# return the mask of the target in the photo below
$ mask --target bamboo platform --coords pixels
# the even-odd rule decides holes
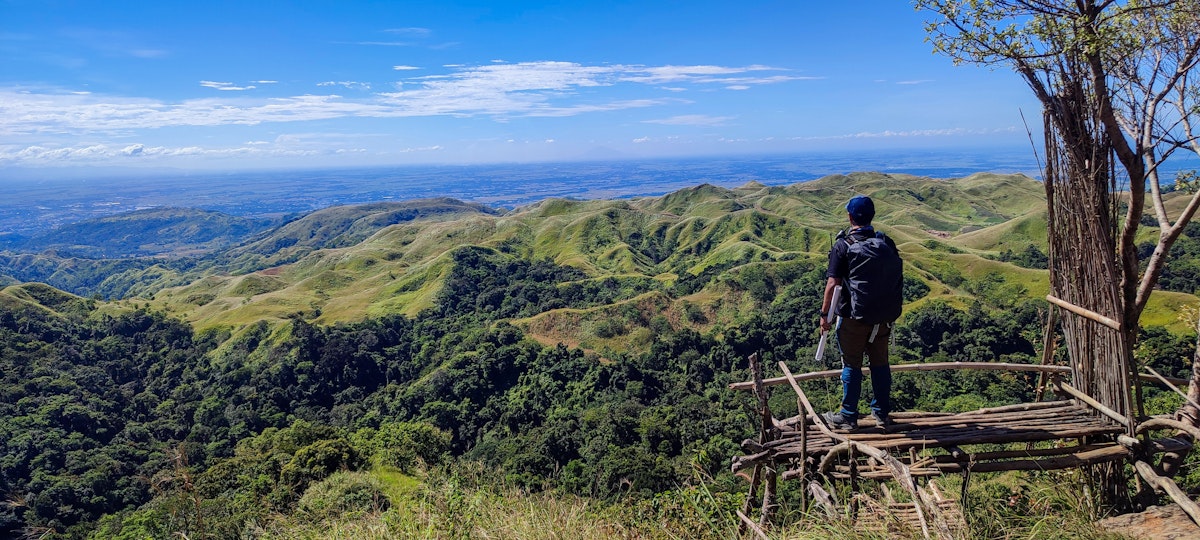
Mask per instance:
[[[783,362],[778,363],[785,376],[764,380],[756,354],[751,357],[752,381],[730,385],[733,389],[752,390],[758,399],[759,437],[742,441],[743,455],[731,459],[733,473],[752,468],[751,489],[740,516],[751,527],[754,523],[747,517],[762,485],[759,527],[768,524],[776,507],[775,492],[779,480],[805,481],[814,501],[836,516],[835,501],[819,482],[848,481],[853,494],[851,508],[864,505],[875,510],[863,514],[873,529],[886,530],[908,527],[921,531],[925,538],[961,538],[965,531],[960,504],[934,487],[933,478],[947,474],[962,474],[964,494],[969,474],[1020,470],[1039,471],[1076,468],[1118,461],[1140,462],[1157,453],[1190,451],[1193,445],[1186,437],[1152,440],[1129,437],[1155,429],[1187,427],[1166,418],[1150,418],[1136,424],[1062,381],[1060,374],[1039,365],[1027,367],[1051,375],[1058,399],[954,413],[928,412],[896,412],[891,415],[894,424],[883,428],[869,418],[860,418],[857,430],[833,431],[813,408],[798,381],[825,377],[835,372],[818,372],[794,376]],[[780,420],[773,417],[767,404],[767,387],[789,385],[795,393],[801,415]],[[897,503],[887,494],[883,501],[866,496],[858,488],[860,480],[893,481],[908,493],[911,502]],[[1006,365],[998,369],[1019,369],[1026,366]]]
[[[905,453],[911,450],[956,449],[965,446],[983,444],[1024,443],[1116,435],[1124,432],[1124,427],[1072,400],[1063,400],[985,409],[963,413],[898,412],[893,415],[894,425],[885,430],[868,418],[860,420],[859,430],[838,433],[846,439],[883,450]],[[1011,463],[1022,458],[1029,458],[1026,465],[1008,465],[1007,469],[1060,469],[1125,458],[1128,454],[1121,446],[1103,452],[1097,444],[1057,449],[1021,451],[996,455],[955,453],[946,455],[954,461],[941,460],[923,464],[922,470],[912,470],[916,475],[935,475],[947,472],[960,472],[965,468],[980,472],[1000,470],[995,462],[1002,460]],[[804,455],[818,459],[842,442],[828,434],[807,414],[802,427],[800,416],[776,422],[777,439],[761,444],[748,439],[742,449],[752,453],[734,459],[733,468],[735,472],[767,457],[777,461],[799,459]],[[1074,455],[1075,459],[1061,459],[1066,455]]]

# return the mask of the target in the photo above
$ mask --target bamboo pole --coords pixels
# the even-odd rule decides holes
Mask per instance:
[[[1053,329],[1057,324],[1057,311],[1050,309],[1047,315],[1047,322],[1043,338],[1043,352],[1041,361],[1041,365],[1052,365],[1052,363],[1057,343],[1057,337]],[[1046,372],[1039,372],[1037,385],[1036,386],[1035,402],[1040,402],[1044,393],[1046,381]]]
[[[800,476],[802,480],[807,477],[808,457],[808,443],[807,412],[802,419],[800,437]],[[801,512],[806,513],[808,509],[808,494],[807,490],[801,490],[800,499],[801,497]],[[798,396],[797,400],[798,408],[803,409],[802,404]]]
[[[756,497],[757,488],[761,480],[762,464],[755,463],[749,490],[739,515],[743,515],[749,512]],[[739,525],[739,535],[744,534],[745,530],[745,525]]]
[[[760,431],[758,443],[760,447],[769,442],[770,431],[774,426],[767,401],[766,391],[762,383],[763,377],[763,372],[758,353],[752,353],[748,359],[754,385],[754,392],[758,402],[757,412],[760,416]],[[748,513],[756,496],[756,489],[760,483],[764,483],[764,510],[767,496],[766,492],[773,486],[765,485],[764,474],[768,476],[773,468],[767,466],[765,472],[763,464],[756,462],[750,488],[743,506],[743,513]],[[743,534],[746,526],[739,524],[739,534]],[[764,457],[770,455],[769,450],[759,453]]]
[[[778,472],[774,466],[769,466],[765,468],[765,475],[763,495],[760,513],[759,525],[763,527],[767,527],[773,517],[778,506],[776,500],[776,496]]]
[[[744,528],[747,527],[754,531],[757,537],[761,540],[771,540],[762,529],[758,525],[750,519],[741,511],[737,511],[737,514]]]
[[[1122,326],[1118,321],[1102,315],[1096,312],[1076,305],[1048,294],[1045,298],[1050,302],[1062,308],[1075,314],[1109,327],[1118,332],[1122,332]]]
[[[1060,456],[1075,453],[1096,450],[1109,445],[1096,445],[1076,446],[1061,448],[1050,448],[1026,450],[1014,450],[971,453],[964,452],[958,455],[948,454],[934,456],[933,460],[940,463],[951,462],[977,462],[995,460],[1032,457]]]
[[[969,472],[987,473],[992,472],[1015,471],[1032,471],[1055,470],[1073,468],[1127,458],[1131,453],[1124,447],[1116,444],[1110,446],[1063,456],[1058,456],[1039,459],[1000,461],[979,463],[975,462],[954,462],[936,463],[932,465],[944,473]]]
[[[891,365],[892,373],[898,373],[914,371],[918,372],[948,370],[1016,371],[1043,372],[1051,374],[1070,374],[1072,369],[1068,366],[1045,365],[1002,362],[932,362],[924,363]],[[804,381],[834,378],[841,376],[841,370],[825,370],[794,375],[795,381]],[[763,384],[769,387],[790,384],[785,376],[763,379]],[[728,387],[733,390],[748,391],[753,390],[753,381],[730,383]],[[1189,384],[1186,380],[1174,378],[1166,378],[1171,384],[1179,386]],[[1153,376],[1146,374],[1140,374],[1143,380],[1158,381]],[[864,366],[863,371],[865,375],[869,375],[869,366]]]
[[[892,372],[925,371],[932,371],[954,369],[966,369],[1012,371],[1044,371],[1052,373],[1070,373],[1070,368],[1066,366],[1042,366],[1034,364],[1006,363],[1002,362],[937,362],[933,363],[903,364],[891,366]],[[842,370],[828,370],[794,375],[795,381],[804,381],[839,377]],[[765,386],[776,386],[788,384],[787,377],[776,377],[762,380]],[[730,383],[729,388],[735,390],[750,390],[754,387],[752,382]],[[869,375],[869,367],[864,365],[863,372]]]
[[[1153,376],[1161,381],[1186,400],[1190,404],[1194,407],[1200,410],[1200,404],[1199,404],[1176,386],[1170,383],[1165,377],[1149,366],[1145,366],[1145,369],[1149,371]]]
[[[798,400],[803,404],[807,415],[811,415],[814,420],[814,425],[824,434],[834,440],[844,440],[845,438],[836,434],[825,424],[824,419],[819,416],[796,380],[791,373],[785,362],[780,361],[779,365],[784,374],[783,379],[790,384],[797,395]],[[762,382],[766,385],[766,379]]]
[[[1077,389],[1064,382],[1059,381],[1057,385],[1072,396],[1089,405],[1106,416],[1111,418],[1119,423],[1132,429],[1133,425],[1128,418],[1116,412]]]

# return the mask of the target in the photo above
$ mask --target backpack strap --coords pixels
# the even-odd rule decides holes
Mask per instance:
[[[848,245],[852,245],[860,241],[848,229],[840,232],[835,240],[845,240]],[[886,236],[883,232],[875,230],[874,238],[886,239]]]

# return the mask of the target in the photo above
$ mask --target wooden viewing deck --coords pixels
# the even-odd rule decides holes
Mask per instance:
[[[730,386],[736,390],[753,390],[759,400],[760,432],[757,440],[748,439],[741,445],[746,454],[732,458],[733,472],[753,469],[751,489],[741,514],[744,526],[758,527],[748,517],[762,485],[760,525],[765,525],[774,511],[776,481],[797,479],[808,482],[803,503],[807,505],[809,496],[831,513],[838,513],[833,498],[818,481],[850,481],[852,508],[865,507],[885,510],[886,520],[873,515],[869,520],[877,526],[905,522],[928,537],[958,538],[966,532],[961,510],[935,486],[931,478],[946,474],[963,474],[963,494],[970,473],[1077,468],[1109,462],[1130,460],[1148,481],[1170,493],[1173,483],[1142,467],[1150,456],[1166,452],[1188,452],[1193,446],[1187,438],[1141,439],[1128,436],[1158,429],[1183,430],[1200,440],[1200,431],[1166,418],[1150,418],[1136,425],[1060,380],[1070,368],[1020,364],[924,364],[893,366],[894,372],[952,369],[1025,370],[1049,374],[1058,399],[954,413],[893,412],[894,425],[883,428],[867,417],[860,419],[858,429],[848,432],[831,430],[808,400],[799,382],[838,376],[841,370],[792,375],[785,363],[778,363],[785,376],[765,381],[756,355],[750,358],[755,380]],[[910,503],[880,502],[857,492],[858,480],[896,481],[910,496]],[[773,417],[767,405],[767,387],[787,384],[795,392],[800,415],[780,420]],[[1172,385],[1183,381],[1154,379]],[[978,445],[989,445],[983,449],[968,450]],[[1057,440],[1055,445],[1038,444]]]

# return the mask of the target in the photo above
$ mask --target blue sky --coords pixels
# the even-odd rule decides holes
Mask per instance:
[[[477,163],[909,148],[1029,147],[1019,111],[1035,122],[1041,110],[1017,74],[959,65],[932,53],[923,30],[923,15],[905,1],[671,2],[439,2],[67,1],[0,0],[0,167],[160,167],[217,169],[441,163]]]

